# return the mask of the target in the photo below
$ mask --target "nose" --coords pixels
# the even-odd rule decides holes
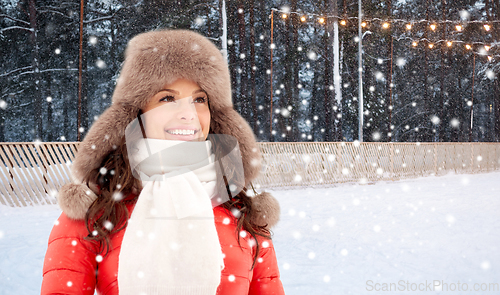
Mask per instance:
[[[186,98],[178,100],[178,103],[177,118],[182,120],[191,121],[197,118],[197,112],[195,106],[192,102],[192,99]]]

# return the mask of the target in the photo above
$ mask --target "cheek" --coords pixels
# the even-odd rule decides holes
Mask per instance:
[[[210,126],[210,119],[211,121],[210,111],[207,109],[203,109],[205,110],[199,110],[198,113],[198,118],[200,122],[200,124],[204,132],[205,130],[207,133]]]
[[[162,129],[165,124],[165,116],[164,116],[159,112],[149,111],[151,112],[146,113],[144,117],[146,130],[150,130],[151,131],[157,129]]]

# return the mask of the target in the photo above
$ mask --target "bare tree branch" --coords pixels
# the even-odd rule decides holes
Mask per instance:
[[[0,77],[3,77],[8,76],[12,74],[20,71],[27,70],[32,68],[32,66],[26,66],[28,67],[19,68],[3,74],[0,74]]]
[[[0,33],[4,33],[2,32],[10,30],[14,29],[18,29],[27,31],[31,32],[35,31],[31,28],[29,28],[17,26],[10,26],[12,27],[8,27],[6,28],[0,29]]]
[[[14,18],[8,15],[4,14],[0,14],[0,18],[1,17],[7,18],[13,21],[20,22],[26,25],[30,25],[30,23],[26,21]]]

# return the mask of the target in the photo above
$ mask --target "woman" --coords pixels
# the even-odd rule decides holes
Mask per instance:
[[[94,290],[103,294],[284,294],[269,230],[279,220],[279,205],[271,195],[264,193],[252,197],[246,196],[247,188],[260,171],[260,157],[253,133],[244,119],[233,110],[227,64],[218,49],[208,40],[195,32],[180,30],[146,32],[135,37],[128,44],[125,61],[113,95],[113,103],[94,124],[81,144],[72,166],[73,183],[65,185],[59,192],[58,202],[63,212],[53,228],[44,262],[42,294],[94,294]]]

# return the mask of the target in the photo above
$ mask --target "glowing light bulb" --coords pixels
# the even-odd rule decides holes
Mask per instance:
[[[367,23],[366,22],[362,22],[361,25],[363,28],[367,26]]]
[[[323,17],[319,19],[319,23],[322,24],[326,21],[325,20]]]
[[[484,48],[486,51],[490,51],[489,50],[491,47],[492,46],[485,45]]]
[[[436,25],[435,24],[431,24],[430,27],[430,29],[434,31],[436,29]]]
[[[282,16],[283,19],[285,19],[289,16],[285,13],[283,13]]]
[[[412,29],[412,25],[411,24],[407,24],[406,27],[407,30],[411,30]]]
[[[458,32],[462,31],[463,27],[460,25],[456,25],[456,27],[455,27],[457,31],[460,31]]]
[[[390,28],[388,27],[390,26],[388,22],[384,22],[382,26],[384,29]]]
[[[345,20],[341,20],[340,23],[343,27],[344,26],[347,24]]]
[[[429,43],[428,46],[431,50],[434,46],[434,44],[433,43]]]
[[[488,61],[492,61],[492,56],[488,56]]]
[[[415,41],[413,43],[412,41],[412,46],[415,47],[419,44]]]
[[[303,16],[299,19],[303,22],[305,22],[307,20],[306,16]]]
[[[490,31],[491,27],[490,25],[486,24],[484,24],[484,28],[486,31]]]
[[[467,50],[470,50],[472,48],[471,45],[467,44],[465,46]]]
[[[451,42],[453,41],[447,41],[447,46],[450,47],[451,47],[453,43]]]

